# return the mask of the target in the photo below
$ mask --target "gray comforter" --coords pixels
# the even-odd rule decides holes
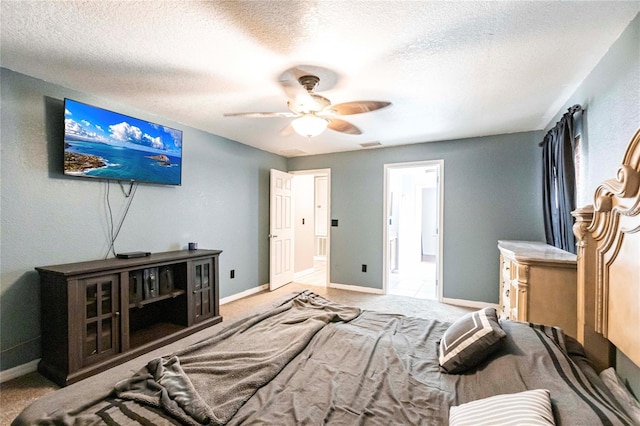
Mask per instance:
[[[559,329],[514,322],[503,322],[507,336],[503,347],[477,368],[465,374],[453,375],[441,373],[437,360],[437,345],[449,323],[367,311],[333,303],[307,291],[275,308],[233,324],[218,335],[170,356],[156,359],[132,377],[120,382],[112,394],[96,403],[81,405],[75,400],[73,409],[59,410],[48,418],[22,419],[27,422],[70,424],[243,424],[296,425],[300,424],[367,425],[409,424],[447,425],[450,406],[494,395],[541,388],[550,390],[556,423],[569,425],[630,424],[595,380],[592,372],[583,372],[572,359]]]
[[[116,387],[116,394],[122,398],[140,401],[163,408],[187,424],[225,424],[256,391],[268,383],[295,357],[306,347],[314,336],[332,322],[349,322],[361,314],[358,308],[335,304],[312,293],[304,293],[276,308],[235,324],[213,338],[202,342],[172,356],[155,360],[132,378],[119,383]]]

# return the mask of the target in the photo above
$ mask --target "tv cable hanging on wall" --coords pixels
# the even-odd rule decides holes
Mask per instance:
[[[105,256],[105,260],[109,255],[112,252],[114,256],[117,256],[115,249],[115,242],[120,232],[128,213],[133,200],[137,191],[138,183],[132,180],[130,186],[128,193],[125,189],[121,181],[118,182],[123,193],[127,199],[125,210],[116,229],[114,226],[114,221],[112,208],[110,202],[110,181],[107,179],[106,184],[105,198],[109,220],[109,229],[110,245]]]

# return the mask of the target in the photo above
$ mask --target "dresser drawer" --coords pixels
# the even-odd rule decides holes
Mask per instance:
[[[569,335],[575,338],[577,326],[577,290],[576,257],[572,254],[540,242],[512,241],[500,241],[498,245],[500,253],[500,318],[546,324],[560,327]]]

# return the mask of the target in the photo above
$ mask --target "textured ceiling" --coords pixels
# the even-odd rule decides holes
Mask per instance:
[[[640,10],[640,2],[510,1],[481,2],[381,1],[85,1],[1,1],[0,61],[3,67],[145,111],[186,125],[282,155],[311,154],[361,149],[360,144],[378,141],[384,146],[543,129]],[[321,77],[317,91],[335,103],[357,100],[391,101],[392,107],[346,118],[363,130],[362,136],[347,135],[328,130],[310,141],[296,134],[281,135],[291,119],[223,117],[223,113],[286,111],[287,98],[278,81],[286,70],[303,65]]]

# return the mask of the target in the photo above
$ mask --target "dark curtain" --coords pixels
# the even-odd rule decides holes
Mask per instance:
[[[576,207],[575,193],[576,189],[576,182],[574,158],[574,150],[575,146],[573,114],[582,108],[576,104],[565,113],[560,121],[547,134],[541,144],[543,151],[543,210],[545,229],[546,243],[576,254],[575,238],[572,230],[574,220],[571,213]]]

